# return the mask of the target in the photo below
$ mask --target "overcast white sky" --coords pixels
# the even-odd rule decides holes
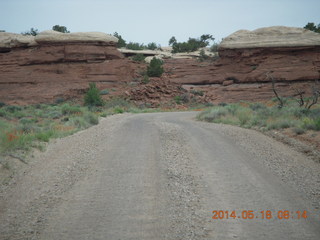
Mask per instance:
[[[253,30],[257,28],[278,25],[301,27],[305,26],[308,22],[320,23],[320,0],[201,0],[0,0],[0,30],[19,33],[26,31],[33,27],[41,31],[50,29],[56,24],[66,26],[71,32],[88,31],[99,31],[109,33],[118,32],[125,40],[143,43],[156,42],[166,47],[171,36],[175,36],[178,41],[185,41],[190,37],[199,37],[203,34],[211,34],[218,40],[238,30],[243,29]]]

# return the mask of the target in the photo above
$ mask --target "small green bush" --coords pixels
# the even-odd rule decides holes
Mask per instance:
[[[7,112],[14,113],[22,110],[22,107],[16,106],[6,106],[5,109]]]
[[[141,50],[145,49],[145,48],[144,44],[140,44],[136,42],[128,42],[130,43],[126,44],[126,48],[132,50]]]
[[[174,102],[175,100],[176,104],[180,104],[187,103],[190,101],[189,95],[187,94],[181,94],[183,95],[179,95],[174,97]]]
[[[84,117],[86,120],[86,121],[92,125],[97,125],[99,122],[98,116],[96,114],[89,112],[85,114]]]
[[[158,48],[156,43],[154,42],[150,43],[146,46],[147,49],[152,50],[156,50]]]
[[[113,111],[115,112],[113,113],[120,114],[124,113],[124,109],[120,107],[115,107]]]
[[[320,131],[320,118],[316,119],[314,121],[314,130],[319,131]]]
[[[292,129],[293,132],[298,135],[304,134],[306,132],[303,128],[297,127],[296,127]]]
[[[215,107],[213,108],[203,112],[198,115],[198,119],[206,121],[211,122],[217,121],[218,119],[227,115],[228,114],[228,110],[222,107]]]
[[[193,89],[189,92],[195,95],[202,96],[204,95],[204,91],[200,90],[197,90]]]
[[[130,58],[133,59],[131,60],[138,62],[144,62],[146,57],[142,54],[138,53],[140,54],[136,54]]]
[[[206,55],[206,54],[204,50],[205,49],[201,49],[199,55],[200,53],[199,60],[201,62],[202,62],[210,58],[208,57],[210,56]]]
[[[260,103],[253,103],[249,105],[250,109],[253,109],[251,110],[255,111],[262,109],[266,109],[267,108],[264,104]]]
[[[103,101],[100,95],[100,92],[98,88],[97,88],[95,83],[89,83],[89,89],[86,94],[84,98],[84,101],[85,105],[92,107],[93,106],[103,106]]]
[[[55,133],[54,130],[51,129],[46,131],[42,131],[40,132],[35,134],[35,138],[40,141],[47,142],[49,142],[50,138],[52,138]]]
[[[109,90],[108,89],[104,89],[100,91],[100,95],[108,95],[109,94]]]
[[[128,109],[131,105],[131,103],[125,99],[124,98],[116,97],[118,98],[113,98],[109,100],[105,103],[105,107],[107,108],[111,108],[120,107],[126,109]]]
[[[0,109],[0,117],[6,117],[8,114],[5,109]]]
[[[149,77],[146,75],[144,75],[142,81],[140,81],[144,84],[148,84],[150,81]]]
[[[82,113],[81,107],[79,106],[74,106],[70,105],[67,103],[66,103],[62,105],[61,110],[62,114],[65,115],[69,115]]]
[[[84,117],[73,117],[69,119],[68,124],[70,126],[74,126],[78,129],[84,129],[88,128],[91,124],[87,121],[86,120]]]
[[[147,75],[150,77],[161,77],[162,73],[163,75],[164,70],[162,64],[163,66],[163,61],[154,57],[151,61],[148,67],[147,68]]]
[[[251,118],[252,113],[248,110],[250,109],[242,109],[237,112],[237,116],[239,119],[240,125],[243,126],[249,122]]]
[[[172,47],[172,53],[186,52],[190,52],[198,50],[200,48],[207,47],[209,44],[209,42],[214,40],[213,36],[208,34],[204,34],[199,38],[188,38],[190,39],[186,42],[177,42],[176,38],[174,37],[172,37],[169,41],[169,45],[173,46]]]
[[[267,127],[268,130],[277,129],[283,129],[292,127],[294,124],[290,120],[286,119],[279,119],[274,121],[273,121],[268,124]]]
[[[62,112],[60,111],[52,111],[48,113],[47,116],[49,118],[54,119],[58,119],[62,117]]]

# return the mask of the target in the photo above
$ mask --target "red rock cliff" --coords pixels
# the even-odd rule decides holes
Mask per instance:
[[[109,35],[101,33],[78,33],[64,34],[51,31],[46,31],[35,37],[23,36],[16,34],[4,33],[0,33],[0,101],[13,104],[21,104],[45,102],[52,102],[59,98],[67,99],[83,93],[88,86],[88,82],[95,82],[101,88],[120,87],[126,82],[131,80],[133,74],[133,70],[129,61],[117,50],[116,45],[117,39]]]
[[[270,79],[266,75],[270,72],[277,82],[277,87],[282,96],[292,96],[295,92],[295,88],[303,89],[307,92],[310,92],[310,87],[319,76],[320,70],[320,34],[299,28],[275,27],[258,29],[254,31],[241,30],[229,36],[222,41],[219,50],[219,58],[213,62],[200,62],[194,59],[172,59],[166,60],[166,70],[171,73],[170,80],[171,82],[183,84],[186,89],[199,89],[205,91],[209,101],[220,102],[236,102],[240,100],[248,100],[252,101],[261,100],[268,100],[274,96],[271,87]]]

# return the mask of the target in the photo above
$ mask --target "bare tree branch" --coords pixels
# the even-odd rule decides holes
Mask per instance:
[[[271,79],[272,81],[272,89],[279,103],[278,106],[280,108],[282,108],[284,105],[283,99],[279,96],[275,88],[275,85],[276,81],[272,75],[271,76],[272,71],[270,72],[268,72],[266,73],[267,79]]]

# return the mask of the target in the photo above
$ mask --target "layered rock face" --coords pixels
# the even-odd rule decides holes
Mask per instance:
[[[52,102],[60,98],[67,99],[83,94],[88,87],[88,82],[96,82],[98,87],[102,88],[119,87],[131,80],[134,72],[130,62],[117,50],[116,45],[118,39],[110,35],[95,32],[85,33],[72,33],[68,34],[51,31],[45,31],[35,37],[8,33],[0,33],[0,101],[12,104],[24,104],[44,102]]]
[[[217,102],[224,101],[226,102],[244,100],[267,100],[274,96],[271,89],[271,75],[277,82],[277,87],[283,96],[292,96],[295,92],[295,88],[303,88],[306,92],[310,92],[310,87],[316,79],[320,79],[320,34],[316,33],[300,28],[276,27],[258,29],[254,31],[241,30],[229,36],[222,41],[219,50],[219,59],[211,63],[205,62],[201,63],[194,60],[187,59],[179,60],[166,60],[166,69],[173,74],[171,76],[171,81],[177,83],[184,84],[187,89],[194,88],[198,88],[207,92],[209,100]]]

